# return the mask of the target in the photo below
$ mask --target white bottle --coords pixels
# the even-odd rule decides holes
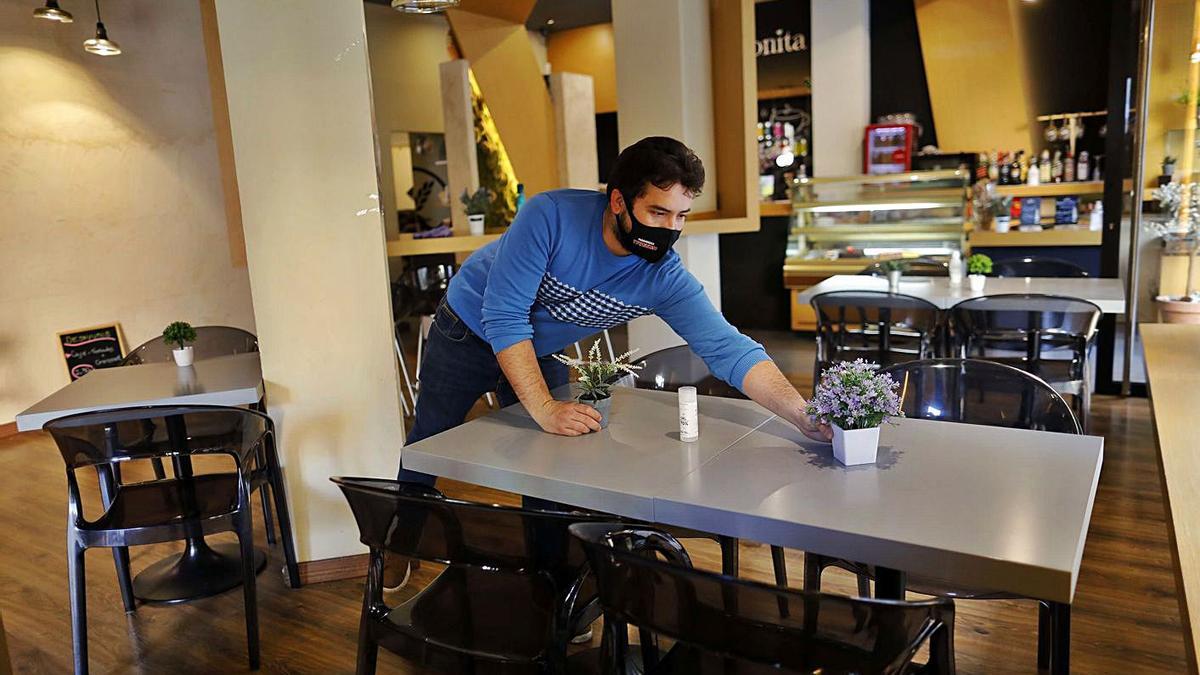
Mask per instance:
[[[678,394],[679,407],[680,441],[691,442],[697,440],[699,435],[697,390],[694,386],[679,387]]]
[[[948,268],[949,276],[949,283],[954,286],[961,285],[963,278],[963,263],[960,251],[954,250],[951,254]]]
[[[1089,217],[1089,229],[1092,231],[1101,231],[1103,226],[1103,203],[1098,200],[1094,204]]]
[[[1040,170],[1037,162],[1032,162],[1028,169],[1027,178],[1027,184],[1032,186],[1036,185],[1040,185]]]

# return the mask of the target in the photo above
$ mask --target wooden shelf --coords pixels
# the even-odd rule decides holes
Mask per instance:
[[[502,233],[494,233],[475,236],[470,235],[415,239],[411,234],[402,234],[396,239],[387,241],[388,257],[395,257],[417,255],[472,252],[500,238]]]
[[[969,240],[972,247],[1030,247],[1053,246],[1101,246],[1102,232],[1076,227],[1057,227],[1037,232],[1024,232],[1013,230],[1006,233],[998,233],[988,230],[976,230],[969,233]]]
[[[788,200],[776,200],[774,201],[764,201],[760,203],[760,217],[767,217],[790,216],[792,213],[792,203]]]
[[[811,95],[811,88],[804,86],[796,86],[792,87],[784,87],[758,90],[757,95],[757,99],[762,100],[788,98]]]
[[[1101,194],[1104,192],[1104,181],[1087,181],[1085,182],[1075,182],[1053,183],[1034,185],[1010,185],[1004,186],[996,185],[996,195],[1018,197],[1046,197]]]

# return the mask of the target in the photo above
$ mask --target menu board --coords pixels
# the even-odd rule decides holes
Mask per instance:
[[[119,323],[98,326],[57,333],[71,382],[76,380],[97,368],[120,366],[124,357],[123,344],[120,337]]]

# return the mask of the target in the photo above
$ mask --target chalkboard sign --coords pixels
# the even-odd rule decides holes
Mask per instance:
[[[104,325],[58,333],[58,337],[71,381],[76,380],[97,368],[115,367],[121,364],[124,354],[123,344],[120,335],[119,324]]]

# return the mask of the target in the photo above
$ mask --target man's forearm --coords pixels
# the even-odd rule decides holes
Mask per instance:
[[[531,340],[525,340],[505,348],[495,356],[507,380],[521,402],[530,413],[534,414],[552,398],[540,368]]]
[[[807,402],[790,383],[774,363],[768,359],[758,363],[749,370],[743,381],[743,392],[755,402],[796,426],[802,428],[810,423],[804,411]]]

